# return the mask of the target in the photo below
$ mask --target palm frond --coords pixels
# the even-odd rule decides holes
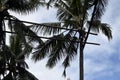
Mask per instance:
[[[71,35],[72,40],[70,41],[68,46],[67,47],[67,54],[71,60],[73,59],[76,54],[77,56],[78,43],[75,41],[77,41],[77,37],[72,37]]]
[[[1,80],[14,80],[14,79],[11,73],[10,72]]]
[[[2,80],[9,80],[7,79],[13,80],[17,79],[18,80],[38,80],[35,76],[26,70],[26,68],[29,68],[26,62],[25,61],[25,56],[27,55],[22,53],[24,50],[25,45],[23,43],[25,42],[21,42],[21,38],[17,35],[12,35],[10,38],[10,44],[11,42],[10,46],[4,45],[1,46],[0,51],[0,75],[3,75]]]
[[[108,0],[95,0],[94,3],[95,4],[96,4],[95,16],[93,17],[96,19],[100,19],[101,17],[104,13],[106,6],[108,2]]]
[[[46,41],[46,43],[42,45],[41,44],[35,52],[33,52],[32,58],[35,62],[40,60],[46,57],[49,53],[49,46],[48,48],[49,44],[53,41]]]
[[[25,69],[21,67],[18,67],[19,73],[19,77],[20,79],[18,80],[38,80],[34,75]]]
[[[16,21],[13,21],[9,20],[9,27],[13,29],[11,30],[14,30],[17,34],[17,36],[18,34],[20,38],[25,41],[26,39],[27,38],[28,42],[35,41],[36,43],[36,41],[40,43],[41,45],[43,43],[41,39],[37,36],[38,35],[29,28],[31,27],[24,24],[17,19],[14,20]],[[27,37],[26,37],[26,36],[27,36]]]
[[[100,20],[96,20],[92,22],[92,25],[91,30],[95,32],[98,32],[98,34],[101,30],[102,32],[109,40],[112,39],[112,33],[111,29],[109,25],[105,23],[101,23],[101,21]],[[90,22],[88,20],[88,26]]]
[[[15,41],[20,41],[21,42],[22,41],[24,44],[25,47],[24,47],[24,51],[23,51],[24,53],[29,53],[32,47],[28,44],[28,41],[26,40],[26,35],[24,34],[29,33],[26,31],[26,29],[25,29],[25,25],[22,24],[21,23],[16,23],[16,21],[12,27],[17,34],[17,36],[19,38],[19,40],[15,40]],[[21,51],[21,50],[18,49],[17,47],[20,47],[21,46],[23,48],[22,46],[23,44],[21,44],[18,46],[18,44],[15,43],[13,49],[15,50],[15,53],[18,53],[18,50]],[[15,37],[16,35],[14,35]],[[16,49],[14,49],[15,47]],[[20,40],[22,40],[20,41]],[[17,45],[17,46],[16,45]]]
[[[66,54],[67,54],[65,59],[64,59],[63,63],[62,63],[64,67],[63,76],[67,77],[66,76],[66,68],[70,66],[70,61],[72,61],[77,54],[78,45],[75,41],[78,39],[75,37],[74,36],[73,41],[71,40],[67,49],[66,50]]]
[[[59,39],[61,38],[59,37],[64,35],[62,34],[60,35],[54,36],[49,40],[45,41],[45,43],[41,45],[39,45],[37,49],[33,54],[32,59],[36,61],[35,62],[44,58],[49,55],[52,50],[52,48],[56,45],[57,41],[56,39],[60,38]]]
[[[101,25],[101,21],[100,20],[96,20],[92,22],[92,25],[91,30],[95,32],[98,32],[99,34],[99,28]],[[89,27],[90,23],[90,21],[87,21],[87,27]]]
[[[101,28],[101,30],[103,33],[109,40],[112,39],[112,33],[111,29],[108,24],[104,23],[103,23],[100,28]]]
[[[23,13],[27,14],[33,11],[36,11],[37,10],[39,6],[43,6],[45,4],[44,0],[7,0],[7,2],[5,4],[6,7],[9,7],[7,8],[18,13],[22,13],[23,15]]]
[[[83,22],[84,23],[88,17],[88,13],[87,10],[88,6],[83,6],[83,2],[83,1],[74,0],[66,1],[68,0],[64,1],[62,2],[64,3],[59,4],[61,3],[56,3],[57,9],[58,7],[57,16],[60,21],[72,21],[70,22],[75,21],[76,21],[75,24],[76,22],[78,26],[75,27],[79,27],[78,28],[82,26],[82,20]],[[87,1],[85,4],[84,2],[85,5],[89,3]],[[86,7],[85,9],[83,8]],[[83,17],[84,15],[84,19]],[[61,5],[62,4],[64,5]]]
[[[65,68],[62,75],[65,77],[66,77],[66,70]]]
[[[46,65],[47,67],[52,68],[56,65],[58,61],[65,57],[65,55],[69,55],[69,57],[71,60],[75,57],[74,56],[77,52],[77,48],[76,43],[77,45],[76,40],[78,39],[74,37],[74,39],[71,35],[71,33],[69,33],[65,35],[63,34],[57,35],[53,37],[51,38],[53,39],[48,40],[42,45],[39,46],[38,50],[36,50],[33,54],[32,59],[36,61],[40,60],[46,57],[48,57],[48,61]]]
[[[48,1],[47,2],[47,7],[49,10],[49,7],[52,7],[50,6],[57,2],[61,2],[63,0],[50,0]]]
[[[4,46],[3,45],[1,49],[3,50],[0,51],[0,55],[2,59],[6,59],[6,61],[9,60],[10,57],[15,55],[11,52],[9,47],[5,45]]]
[[[41,44],[38,48],[38,50],[37,50],[33,53],[33,57],[32,58],[36,61],[40,60],[49,55],[51,51],[55,50],[52,48],[56,46],[57,43],[58,45],[58,42],[56,41],[60,41],[55,39],[59,39],[57,38],[61,39],[63,37],[60,37],[64,35],[62,34],[60,35],[58,35],[51,38],[53,39],[47,40],[42,46]]]
[[[8,46],[4,45],[2,47],[1,45],[0,55],[1,59],[0,60],[0,75],[6,75],[7,71],[7,66],[6,68],[8,61],[9,63],[9,59],[13,56],[14,56],[11,52]]]
[[[55,40],[54,44],[53,42],[52,44],[52,48],[51,53],[48,58],[49,58],[47,64],[45,65],[51,68],[53,68],[60,59],[63,59],[61,58],[65,55],[65,51],[67,42],[65,41],[59,40]],[[56,39],[58,39],[61,38],[59,39],[63,38],[64,40],[63,36],[57,36]]]
[[[16,55],[20,55],[18,54],[22,52],[22,43],[20,42],[20,38],[15,35],[14,36],[10,36],[10,50]]]
[[[20,40],[19,36],[15,35],[11,35],[13,36],[10,36],[10,49],[12,52],[13,54],[14,52],[14,57],[18,58],[19,59],[24,59],[26,57],[24,56],[28,56],[32,50],[32,47],[26,43],[24,43]]]
[[[57,2],[55,6],[58,7],[57,14],[58,19],[61,21],[63,21],[67,19],[72,19],[70,18],[76,19],[77,17],[73,14],[72,14],[70,10],[71,10],[68,6],[64,7],[60,6],[62,5],[58,3]],[[67,7],[67,8],[66,9],[66,7]]]
[[[64,67],[63,76],[67,77],[66,76],[66,68],[70,66],[70,61],[69,56],[66,56],[66,57],[63,62],[64,63],[62,63]]]
[[[17,58],[16,58],[15,62],[16,60],[16,62],[19,66],[20,67],[27,69],[25,68],[29,69],[29,67],[27,63],[26,63],[24,58],[21,59]],[[25,55],[24,54],[24,56],[25,56]]]
[[[64,21],[63,27],[64,27],[72,29],[79,29],[79,23],[74,20],[65,20],[65,23]]]
[[[55,22],[53,23],[42,23],[39,25],[31,25],[31,29],[35,30],[34,31],[42,33],[41,35],[48,35],[59,34],[61,31],[62,30],[58,28],[61,28],[61,22]]]

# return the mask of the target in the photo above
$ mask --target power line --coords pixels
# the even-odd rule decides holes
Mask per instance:
[[[5,19],[5,20],[9,20],[13,21],[26,23],[31,24],[38,25],[46,27],[55,28],[66,30],[70,30],[79,32],[81,30],[77,29],[70,29],[62,27],[58,27],[47,25],[46,24],[48,23],[39,23],[31,22],[20,20],[9,19]],[[89,34],[94,35],[98,35],[98,34],[90,32]],[[62,22],[54,22],[57,23],[64,23]],[[86,33],[88,33],[87,31]]]
[[[79,39],[75,40],[63,39],[61,38],[49,37],[37,36],[38,37],[39,38],[48,39],[52,39],[57,40],[55,39],[60,40],[61,40],[64,41],[62,40],[67,41],[72,41],[78,43],[80,43],[80,40]],[[86,42],[86,44],[99,45],[101,44],[98,43]],[[17,34],[19,33],[7,31],[3,31],[6,33]],[[32,35],[30,35],[24,34],[26,35],[24,36],[28,36],[35,37],[37,37]]]
[[[47,25],[47,23],[38,23],[25,21],[21,20],[13,19],[9,19],[5,18],[5,20],[9,20],[19,22],[31,24],[36,25],[42,26],[46,27],[55,28],[66,30],[70,30],[80,32],[82,30],[76,29],[70,29],[62,27],[58,27]],[[48,37],[38,36],[39,38],[48,39],[56,39],[58,38]],[[95,45],[101,45],[99,43],[85,42],[82,43]],[[18,34],[16,32],[5,31],[3,32],[14,34]],[[90,33],[86,32],[85,33],[93,35],[97,35],[99,34],[88,32]],[[78,43],[80,43],[80,40],[75,41]],[[26,35],[27,36],[35,37],[36,36]],[[57,23],[64,23],[62,22],[54,22]],[[64,39],[58,39],[61,40],[66,40]],[[75,40],[70,40],[73,41]]]

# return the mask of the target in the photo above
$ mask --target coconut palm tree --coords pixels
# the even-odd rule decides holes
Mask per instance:
[[[0,44],[5,44],[5,39],[6,33],[5,35],[6,31],[5,33],[6,29],[6,25],[7,23],[5,23],[6,21],[4,20],[8,20],[8,23],[8,25],[7,25],[10,29],[11,31],[15,31],[15,32],[23,37],[24,37],[24,41],[25,40],[25,36],[24,35],[27,34],[31,32],[33,32],[31,33],[35,35],[32,36],[36,36],[35,33],[30,29],[31,28],[27,26],[21,22],[22,23],[18,22],[20,20],[16,18],[12,15],[10,15],[9,11],[11,11],[21,14],[28,14],[37,10],[39,6],[44,5],[45,1],[44,3],[44,0],[0,0]],[[13,21],[10,20],[15,20]],[[24,26],[24,30],[23,28]],[[22,31],[22,35],[21,34]],[[24,34],[23,36],[23,32]]]
[[[25,61],[25,56],[30,54],[29,53],[32,51],[32,43],[35,42],[39,42],[41,45],[42,41],[37,35],[34,31],[31,30],[31,27],[26,25],[14,16],[12,15],[10,15],[9,11],[13,11],[20,14],[28,14],[32,12],[37,10],[39,6],[40,6],[44,4],[44,0],[0,0],[0,70],[1,80],[20,80],[37,80],[30,72],[25,69],[28,68],[28,67]],[[18,43],[16,39],[12,38],[10,47],[6,46],[6,32],[14,34],[16,34],[19,38]],[[7,26],[9,28],[10,32],[5,30],[6,30]],[[19,41],[20,39],[20,43]],[[6,21],[7,20],[9,21]],[[14,42],[15,41],[17,42]]]
[[[29,52],[31,51],[27,50],[26,52],[24,51],[25,47],[25,46],[18,36],[14,35],[15,36],[11,36],[10,39],[10,45],[8,46],[6,45],[2,46],[0,53],[0,74],[1,80],[38,80],[33,74],[26,70],[29,68],[26,62],[25,63],[25,59],[27,55],[24,53]]]
[[[28,14],[33,11],[37,10],[38,7],[44,3],[43,0],[28,0],[30,1],[26,0],[0,0],[0,47],[1,55],[5,55],[4,56],[3,60],[6,59],[7,55],[13,55],[9,53],[11,52],[8,52],[8,53],[3,50],[1,50],[5,48],[7,50],[6,44],[5,40],[6,42],[6,32],[14,34],[16,34],[24,45],[24,49],[22,51],[24,55],[29,55],[33,48],[33,47],[32,43],[37,42],[41,44],[42,42],[42,41],[37,35],[34,31],[32,31],[31,27],[26,25],[14,16],[12,15],[10,15],[9,11],[13,11],[20,14]],[[4,76],[6,72],[7,71],[3,69],[6,69],[6,61],[2,61],[2,59],[0,63],[1,67],[1,68],[5,68],[0,70],[2,71],[0,73]],[[13,74],[15,74],[15,75],[12,76],[16,76],[16,75],[16,71],[15,73],[13,72],[9,72],[9,74],[3,79],[7,79],[9,78],[6,78],[10,76],[12,78],[10,75]],[[23,68],[21,67],[19,68],[21,72],[19,73],[21,74],[20,77],[24,72],[26,75],[25,71],[27,71]],[[12,63],[10,62],[9,64],[15,65],[17,64],[11,64],[13,63],[16,61],[12,61]],[[6,31],[7,30],[6,28],[8,27],[10,32]],[[11,57],[12,56],[8,56],[9,60]],[[13,47],[13,49],[15,48],[16,50],[16,47]],[[16,66],[15,68],[13,68],[15,72],[15,70]],[[15,59],[16,58],[15,56],[17,55],[14,55]],[[19,66],[23,66],[25,65],[21,65]]]
[[[48,57],[48,61],[46,65],[47,67],[52,68],[56,65],[58,61],[63,60],[63,63],[62,63],[65,69],[63,73],[66,76],[65,71],[68,66],[70,66],[70,62],[74,59],[78,52],[79,58],[80,76],[80,80],[84,80],[84,70],[83,61],[84,59],[83,52],[86,42],[87,44],[87,39],[90,33],[90,31],[99,32],[101,31],[108,39],[111,39],[112,37],[112,33],[110,28],[108,24],[104,23],[101,22],[101,16],[103,15],[105,8],[107,4],[107,0],[50,0],[49,5],[52,1],[53,2],[55,3],[55,7],[58,9],[57,14],[58,20],[62,22],[62,27],[66,28],[70,28],[66,30],[63,30],[57,34],[56,34],[50,39],[46,41],[45,41],[43,45],[38,47],[38,48],[33,54],[33,60],[38,61],[45,58],[46,57]],[[48,30],[48,31],[44,33],[51,32],[51,28],[50,31],[47,28],[42,28],[42,31],[44,31]],[[78,51],[78,46],[79,48],[79,50]],[[91,16],[91,20],[90,18]],[[90,15],[91,14],[93,15]]]

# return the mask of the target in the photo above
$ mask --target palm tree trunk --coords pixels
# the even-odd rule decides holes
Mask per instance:
[[[8,14],[7,9],[8,8],[5,9],[1,11],[0,12],[0,45],[3,44],[1,45],[5,45],[5,35],[4,31],[3,24],[4,17]],[[4,24],[4,26],[5,26],[5,25]]]
[[[80,48],[79,53],[79,73],[80,77],[79,80],[84,80],[84,60],[83,47],[83,35],[81,34],[81,30],[79,33],[80,44],[79,45]]]
[[[3,29],[2,29],[2,19],[0,18],[0,45],[2,44],[2,41],[3,41]],[[1,16],[0,16],[1,17]]]

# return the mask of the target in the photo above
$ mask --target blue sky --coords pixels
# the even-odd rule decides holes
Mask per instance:
[[[120,40],[120,35],[119,37],[120,31],[120,0],[108,0],[110,1],[108,6],[107,7],[105,14],[102,19],[102,23],[103,22],[110,24],[112,28],[113,34],[113,39],[110,41],[106,40],[108,39],[104,37],[106,36],[102,36],[102,34],[100,34],[97,36],[90,36],[89,41],[95,41],[101,44],[100,46],[86,45],[85,51],[84,52],[85,58],[84,62],[85,72],[85,80],[119,80],[120,78],[120,46],[119,48]],[[67,80],[67,79],[62,77],[61,74],[62,76],[63,67],[59,64],[54,68],[53,69],[49,69],[45,67],[46,59],[45,59],[34,64],[34,61],[33,63],[30,59],[26,61],[29,63],[30,67],[30,71],[36,75],[40,80]],[[55,18],[56,13],[54,9],[51,9],[48,11],[44,9],[40,8],[40,10],[39,10],[33,14],[31,14],[27,16],[23,16],[16,14],[16,16],[23,20],[41,23],[44,22],[52,22],[56,21],[56,16]],[[67,70],[67,78],[69,78],[72,80],[78,80],[78,58],[76,58],[71,64],[71,68],[70,66]]]

